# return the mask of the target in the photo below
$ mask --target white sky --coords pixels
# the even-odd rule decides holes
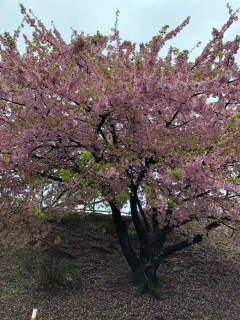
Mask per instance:
[[[228,15],[228,11],[226,7],[227,1],[236,10],[240,5],[240,0],[130,0],[35,0],[21,0],[27,9],[31,8],[39,19],[50,28],[52,20],[66,41],[70,39],[71,31],[71,26],[79,32],[83,31],[90,34],[94,34],[98,30],[102,33],[109,34],[114,24],[116,11],[120,9],[119,27],[121,38],[137,42],[146,42],[161,29],[162,26],[168,24],[172,29],[180,24],[187,16],[191,16],[191,22],[185,29],[171,44],[182,49],[192,49],[197,42],[202,41],[204,45],[210,39],[212,27],[220,28],[226,21]],[[12,32],[21,22],[21,17],[19,5],[19,1],[15,0],[0,0],[0,33],[7,31]],[[231,38],[240,33],[240,22],[238,21],[227,34],[227,38]]]

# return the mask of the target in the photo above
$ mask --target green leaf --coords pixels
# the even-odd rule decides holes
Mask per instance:
[[[82,165],[84,166],[91,162],[95,161],[94,160],[90,152],[86,150],[82,152],[81,153],[77,158],[77,162]]]
[[[138,154],[134,153],[130,155],[128,159],[130,159],[128,160],[133,162],[139,160]]]
[[[143,63],[143,59],[142,54],[138,54],[135,59],[135,63],[137,67],[142,65]]]
[[[239,184],[240,182],[240,178],[237,177],[239,176],[230,175],[232,176],[228,176],[227,179],[227,181],[234,184]]]
[[[70,169],[61,169],[57,172],[57,176],[63,180],[63,182],[70,182],[74,175],[73,171]]]
[[[240,114],[235,114],[237,115],[232,116],[229,121],[228,123],[229,127],[233,128],[231,129],[236,129],[237,123],[237,119],[240,119]]]
[[[14,47],[15,46],[15,42],[13,38],[9,32],[4,32],[4,38],[5,38],[7,42],[10,47]]]
[[[194,148],[198,154],[205,154],[206,152],[206,148],[204,144],[196,144]]]
[[[150,185],[147,185],[146,187],[145,185],[144,192],[147,192],[145,193],[151,192],[152,188]]]
[[[202,247],[201,244],[196,243],[192,245],[194,249],[194,250],[199,251],[203,248]]]
[[[202,79],[202,76],[201,72],[197,71],[196,70],[195,75],[198,79]]]
[[[35,211],[35,215],[40,219],[44,219],[46,217],[46,213],[42,210],[39,208],[38,207]]]
[[[182,170],[179,168],[175,168],[175,170],[174,168],[170,174],[170,176],[174,178],[179,180],[180,178],[181,180],[182,174]]]
[[[167,203],[170,209],[172,209],[176,207],[176,203],[172,200],[168,200]]]

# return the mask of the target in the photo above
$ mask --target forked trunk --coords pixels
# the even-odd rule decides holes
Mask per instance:
[[[145,241],[141,241],[141,237],[137,236],[140,243],[140,253],[139,258],[136,254],[132,246],[128,233],[128,229],[126,224],[121,215],[120,210],[116,207],[114,203],[110,203],[112,211],[112,215],[120,245],[122,249],[124,255],[127,261],[132,270],[133,275],[132,276],[133,283],[138,285],[135,296],[139,296],[144,293],[148,292],[156,298],[158,299],[161,297],[159,291],[159,282],[156,274],[159,262],[159,259],[151,254],[149,246],[145,242],[147,237],[147,233],[143,239]]]

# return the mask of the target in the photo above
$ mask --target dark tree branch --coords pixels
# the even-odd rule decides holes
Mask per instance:
[[[42,144],[40,145],[39,145],[33,148],[31,151],[32,152],[36,151],[36,150],[41,148],[45,146]]]
[[[169,122],[165,122],[166,124],[167,129],[172,123],[175,119],[180,111],[178,110],[177,110],[170,121]]]
[[[0,98],[0,100],[1,100],[12,103],[13,104],[15,104],[21,106],[27,106],[25,104],[15,101],[4,98]]]
[[[166,258],[166,257],[171,255],[178,251],[182,250],[188,247],[193,245],[193,244],[201,242],[203,240],[203,236],[199,234],[194,237],[192,241],[185,240],[173,245],[163,249],[162,254],[162,258]]]
[[[201,61],[197,61],[191,68],[190,71],[192,71],[200,62]]]
[[[137,272],[139,268],[139,259],[138,259],[134,250],[131,244],[128,234],[128,230],[127,226],[125,222],[122,218],[121,213],[120,211],[112,201],[109,201],[110,206],[112,211],[112,215],[115,226],[116,232],[123,252],[133,272]]]
[[[2,121],[6,123],[11,126],[15,125],[13,124],[15,123],[12,123],[9,121],[5,119],[1,118],[0,117],[0,121]]]
[[[64,182],[62,178],[55,176],[54,175],[41,172],[36,173],[41,176],[50,180],[51,180],[59,182]]]
[[[181,200],[184,202],[186,202],[190,200],[203,197],[209,193],[210,191],[211,190],[207,190],[205,191],[204,191],[192,197],[193,198],[187,198]]]
[[[114,125],[110,125],[111,129],[112,138],[113,140],[113,144],[116,146],[118,142],[118,138],[116,132],[115,126]]]
[[[229,100],[225,103],[225,110],[227,107],[230,103],[231,99]]]
[[[106,113],[108,114],[101,115],[98,117],[102,118],[102,119],[98,125],[96,126],[98,134],[99,133],[100,133],[104,140],[107,142],[107,139],[102,129],[103,126],[107,118],[110,114],[111,113]]]
[[[57,197],[54,202],[50,204],[50,208],[51,207],[55,205],[56,203],[57,205],[57,202],[69,191],[68,187],[67,189],[63,190]],[[49,207],[49,206],[45,206],[47,207],[43,208],[43,210],[47,210]]]
[[[137,196],[137,204],[140,212],[144,221],[147,233],[148,233],[150,228],[147,218],[143,209],[140,201],[138,197],[138,194]]]
[[[173,245],[163,249],[163,252],[162,257],[164,258],[176,252],[186,248],[196,243],[198,243],[202,241],[203,239],[203,235],[201,234],[199,234],[195,236],[192,241],[185,240]],[[210,223],[205,227],[206,233],[207,236],[209,234],[207,233],[211,230],[216,228],[220,226],[222,222],[216,221],[214,221]]]
[[[213,222],[207,225],[205,229],[206,229],[207,233],[206,234],[208,237],[208,231],[212,231],[211,230],[216,228],[219,227],[220,223],[217,221],[213,221]]]
[[[32,157],[38,160],[40,160],[44,159],[44,157],[36,155],[37,154],[32,153]]]
[[[69,142],[70,141],[76,144],[77,147],[80,147],[86,149],[86,146],[84,145],[72,138],[69,138]]]
[[[156,243],[159,239],[160,241],[161,230],[159,226],[159,223],[157,219],[158,213],[157,209],[156,208],[152,208],[152,213],[151,217],[153,229],[154,234],[156,239],[153,244],[150,245],[152,245]]]
[[[136,230],[140,246],[140,260],[148,260],[149,258],[149,240],[148,235],[139,217],[137,202],[137,186],[131,186],[130,189],[132,192],[130,196],[130,207],[131,211],[132,219],[135,229]]]
[[[204,92],[199,92],[194,94],[191,96],[191,98],[204,94]]]
[[[157,243],[162,241],[162,237],[165,237],[170,233],[184,225],[187,225],[185,224],[189,223],[195,219],[198,219],[196,218],[192,217],[188,219],[187,219],[176,225],[169,225],[165,226],[162,230],[158,225],[158,229],[156,229],[156,238],[151,244],[151,246],[153,246],[157,244]],[[154,220],[155,225],[156,227],[156,222]]]

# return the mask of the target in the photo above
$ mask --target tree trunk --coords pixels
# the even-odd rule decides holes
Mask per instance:
[[[130,202],[131,208],[131,212],[133,221],[137,234],[140,247],[139,258],[137,256],[133,248],[130,240],[128,234],[128,229],[126,224],[122,218],[120,210],[117,207],[113,202],[109,202],[111,207],[113,220],[120,245],[122,249],[124,255],[133,273],[132,279],[133,283],[138,285],[137,290],[136,288],[135,296],[139,296],[144,293],[147,292],[159,300],[161,297],[159,291],[159,282],[157,276],[157,271],[159,264],[160,257],[160,253],[162,248],[163,242],[159,241],[152,247],[150,246],[148,236],[148,231],[144,227],[138,216],[137,203],[135,198],[131,198]]]
[[[146,292],[150,294],[157,299],[161,299],[162,297],[160,293],[160,289],[159,280],[157,274],[157,268],[155,267],[155,263],[152,262],[152,259],[148,259],[150,260],[148,261],[143,264],[141,264],[141,266],[137,272],[133,274],[133,283],[138,285],[134,295],[137,297]]]
[[[120,211],[113,202],[110,202],[111,209],[112,211],[112,215],[116,231],[117,236],[124,255],[130,267],[134,273],[138,271],[140,265],[139,260],[133,248],[129,238],[127,225],[126,224],[123,220]]]

